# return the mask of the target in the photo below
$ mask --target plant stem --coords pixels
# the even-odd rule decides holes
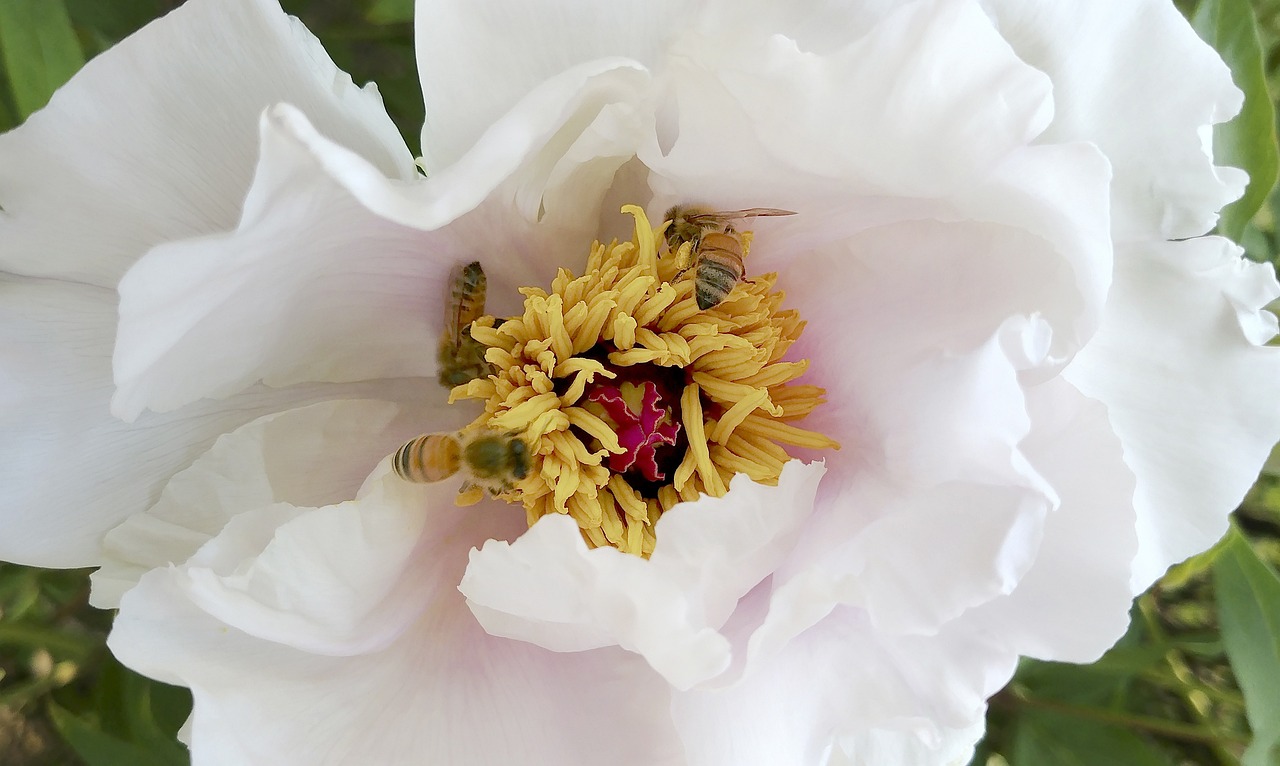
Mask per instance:
[[[1187,680],[1195,677],[1177,649],[1169,649],[1164,658],[1170,669],[1179,682],[1172,690],[1181,700],[1185,708],[1200,725],[1212,731],[1216,730],[1214,723],[1208,711],[1203,709],[1192,696],[1193,690]],[[1149,591],[1138,598],[1138,605],[1146,626],[1157,643],[1165,642],[1166,636],[1160,622],[1153,593]],[[1205,742],[1223,766],[1237,766],[1240,760],[1227,749],[1224,743],[1230,742],[1244,746],[1248,744],[1247,740],[1238,739],[1232,735],[1223,734]]]
[[[1116,711],[1079,706],[1045,699],[1035,698],[1015,693],[998,695],[990,701],[995,706],[1015,707],[1020,705],[1151,733],[1174,739],[1197,742],[1211,746],[1227,743],[1247,745],[1249,740],[1192,725]]]
[[[1139,677],[1146,682],[1154,684],[1172,692],[1177,692],[1183,687],[1203,694],[1222,704],[1234,707],[1242,710],[1246,707],[1243,697],[1239,694],[1223,689],[1219,689],[1204,683],[1193,677],[1186,679],[1180,678],[1172,672],[1165,673],[1152,669],[1141,673]]]

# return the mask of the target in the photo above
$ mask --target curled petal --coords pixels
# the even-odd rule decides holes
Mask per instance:
[[[265,414],[330,399],[363,398],[408,401],[422,396],[421,387],[393,381],[340,385],[311,385],[285,391],[256,386],[226,401],[200,403],[173,414],[146,413],[131,425],[110,417],[108,403],[112,394],[110,360],[116,313],[114,290],[54,280],[0,276],[0,425],[6,438],[0,443],[0,478],[5,488],[6,533],[0,537],[0,559],[47,567],[95,566],[102,563],[102,535],[132,515],[153,505],[170,476],[188,465],[223,434]]]
[[[964,614],[961,623],[977,633],[997,636],[1019,654],[1060,661],[1093,662],[1126,631],[1132,594],[1127,587],[1138,543],[1134,506],[1134,474],[1124,463],[1121,447],[1101,403],[1087,399],[1061,379],[1031,388],[1027,395],[1033,429],[1021,445],[1027,456],[1053,486],[1062,502],[1048,516],[1034,563],[1009,595],[995,599]]]
[[[408,406],[372,400],[338,400],[267,415],[220,437],[210,449],[168,481],[157,503],[143,513],[135,514],[105,536],[103,565],[93,576],[92,603],[100,608],[117,608],[120,596],[148,570],[186,561],[241,512],[277,505],[318,507],[353,498],[370,468],[429,423],[441,428],[460,418],[439,400],[436,405]]]
[[[419,0],[416,7],[416,48],[427,113],[421,139],[429,169],[434,172],[457,161],[487,128],[543,83],[565,71],[601,59],[625,57],[645,66],[656,62],[676,29],[675,22],[690,11],[683,0],[665,0],[642,4],[601,4],[571,0],[553,0],[495,6],[450,0]]]
[[[370,213],[327,175],[290,128],[294,126],[315,132],[296,109],[280,106],[262,116],[262,158],[237,231],[161,245],[142,258],[122,279],[119,336],[114,355],[114,414],[132,420],[145,409],[170,411],[203,397],[226,397],[261,380],[276,387],[310,381],[338,382],[432,375],[450,268],[473,255],[451,238],[445,241],[391,223]],[[353,154],[336,148],[350,163],[364,162]]]
[[[1098,145],[1114,165],[1113,228],[1117,241],[1153,237],[1157,239],[1194,237],[1213,227],[1219,208],[1242,194],[1247,176],[1239,169],[1214,167],[1208,145],[1209,126],[1229,120],[1240,108],[1243,100],[1220,56],[1199,39],[1173,4],[1159,0],[1133,0],[1122,3],[1094,0],[1064,4],[1050,0],[982,0],[1019,56],[1051,77],[1056,107],[1053,123],[1040,139],[1045,142],[1088,141]]]
[[[826,193],[936,197],[953,192],[1041,132],[1053,116],[1049,78],[1020,60],[972,0],[924,0],[902,5],[843,48],[817,53],[800,49],[795,41],[745,20],[735,35],[711,24],[681,42],[682,57],[672,59],[662,81],[671,91],[659,112],[659,138],[639,155],[658,177],[651,183],[664,201],[715,200],[727,208],[759,205],[765,192],[770,206],[802,210],[804,201]]]
[[[1256,471],[1280,436],[1280,409],[1255,406],[1255,402],[1280,401],[1280,360],[1273,350],[1255,345],[1275,331],[1275,317],[1261,307],[1280,294],[1272,267],[1242,260],[1239,248],[1223,238],[1209,237],[1185,241],[1126,245],[1117,256],[1116,281],[1097,337],[1064,373],[1084,394],[1103,402],[1137,482],[1135,498],[1139,545],[1130,586],[1136,594],[1147,588],[1168,566],[1208,547],[1227,530],[1227,514],[1236,506],[1256,477]]]
[[[500,315],[518,306],[517,286],[545,281],[560,263],[563,242],[596,222],[596,211],[571,204],[569,187],[578,182],[591,190],[611,178],[627,140],[605,137],[590,115],[633,96],[636,70],[607,61],[560,77],[532,96],[465,160],[419,185],[398,184],[361,156],[325,138],[296,110],[282,104],[262,116],[262,157],[238,227],[232,232],[154,247],[121,282],[121,330],[115,356],[116,395],[112,411],[129,420],[145,409],[167,412],[204,397],[225,397],[259,380],[276,387],[310,381],[339,382],[435,374],[435,341],[441,331],[448,276],[453,265],[479,259],[491,273],[488,311]],[[581,140],[596,154],[591,169],[565,177],[560,154],[541,145],[560,131],[573,152]],[[547,100],[576,102],[588,125],[576,124],[577,115],[547,114]],[[556,211],[547,226],[534,228],[533,219],[548,206]],[[532,205],[529,217],[515,208]]]
[[[151,677],[191,687],[196,702],[190,726],[192,750],[218,764],[251,762],[505,764],[617,763],[623,766],[682,766],[681,748],[669,719],[669,687],[639,658],[615,648],[568,654],[551,653],[529,644],[488,635],[476,622],[454,586],[466,565],[466,549],[487,539],[511,537],[523,522],[495,508],[454,508],[447,492],[410,488],[382,471],[371,477],[361,500],[307,513],[251,512],[243,527],[223,531],[189,564],[150,571],[124,598],[108,645],[122,661]],[[323,628],[313,620],[317,606],[359,619],[346,598],[324,606],[324,595],[333,587],[356,590],[411,619],[399,626],[381,623],[381,644],[345,644],[344,651],[324,652],[298,641],[311,633],[271,631],[291,618]],[[235,605],[232,591],[206,591],[201,574],[216,558],[224,581],[246,571],[255,585],[240,592],[264,605],[274,601],[275,615]],[[406,540],[413,549],[409,557],[393,555],[406,587],[385,591],[359,569],[368,564],[380,571],[379,555],[403,551]],[[308,539],[301,558],[280,556],[304,532]],[[402,518],[401,535],[378,518],[397,514]],[[320,677],[342,694],[316,694]],[[318,574],[323,585],[306,586],[301,577]],[[243,546],[246,532],[268,545]],[[353,579],[324,575],[326,566]],[[237,567],[228,556],[238,550],[243,557]]]
[[[841,608],[795,639],[783,651],[731,685],[713,690],[696,690],[676,695],[672,714],[689,749],[690,766],[716,766],[731,752],[735,765],[764,766],[782,763],[823,766],[834,756],[833,763],[879,766],[887,763],[920,766],[950,766],[980,737],[985,698],[1007,680],[1017,659],[1014,653],[963,635],[946,633],[929,637],[891,637],[876,630],[858,610]],[[892,753],[896,759],[876,760]]]
[[[616,644],[640,654],[677,688],[685,689],[725,671],[731,661],[729,641],[717,632],[731,614],[739,598],[771,573],[788,551],[800,526],[813,510],[813,497],[824,466],[789,462],[776,488],[754,484],[744,476],[736,477],[726,498],[706,498],[676,506],[661,517],[656,528],[658,544],[648,561],[608,547],[587,550],[574,523],[566,517],[546,517],[514,543],[491,541],[474,553],[460,587],[482,625],[492,634],[525,640],[555,651],[573,651]]]

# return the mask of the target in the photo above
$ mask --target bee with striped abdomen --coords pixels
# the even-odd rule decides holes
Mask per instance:
[[[736,284],[741,281],[745,273],[743,241],[732,225],[735,221],[755,217],[795,215],[794,211],[769,208],[753,208],[730,211],[707,211],[691,206],[673,206],[664,217],[671,222],[665,233],[665,239],[669,252],[679,256],[677,277],[690,269],[694,270],[696,302],[700,310],[706,310],[723,302]],[[680,250],[687,242],[690,246],[685,250]]]
[[[432,483],[446,479],[460,472],[467,478],[463,490],[476,485],[494,496],[510,490],[529,474],[531,457],[528,446],[516,433],[486,429],[475,429],[466,431],[426,434],[409,441],[396,452],[393,461],[394,472],[403,480],[418,483]]]
[[[484,313],[487,290],[487,277],[477,261],[457,267],[450,282],[450,292],[445,315],[445,327],[438,349],[438,378],[441,385],[451,388],[491,374],[494,370],[484,358],[486,347],[472,338],[470,325]]]

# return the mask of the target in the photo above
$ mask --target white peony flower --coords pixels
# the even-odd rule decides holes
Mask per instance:
[[[189,738],[195,764],[291,763],[574,764],[963,764],[981,733],[985,699],[1008,681],[1019,655],[1088,662],[1123,632],[1128,604],[1172,563],[1212,544],[1280,432],[1280,356],[1261,346],[1277,328],[1262,306],[1280,293],[1270,268],[1247,263],[1229,240],[1202,236],[1243,186],[1241,172],[1211,165],[1202,137],[1241,104],[1224,65],[1162,0],[919,0],[915,2],[634,4],[419,0],[418,53],[428,114],[423,179],[371,88],[356,89],[305,30],[269,0],[192,0],[92,62],[22,127],[0,138],[0,369],[4,370],[6,526],[0,558],[45,566],[95,566],[94,603],[121,609],[109,645],[131,668],[194,691]],[[417,433],[453,431],[476,419],[521,432],[535,454],[531,475],[503,498],[455,506],[460,477],[429,485],[401,481],[387,456]],[[700,314],[652,229],[677,202],[725,210],[765,206],[797,214],[751,221],[748,277],[722,305]],[[452,267],[478,259],[489,275],[488,311],[513,322],[476,323],[496,375],[454,392],[484,401],[447,404],[434,357]],[[652,390],[647,407],[683,429],[655,475],[637,479],[575,402]],[[593,240],[625,242],[587,259]]]

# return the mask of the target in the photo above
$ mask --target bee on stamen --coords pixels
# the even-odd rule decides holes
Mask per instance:
[[[487,278],[480,264],[476,261],[456,268],[450,282],[449,298],[446,302],[445,324],[438,350],[438,378],[441,385],[449,389],[489,375],[495,371],[484,358],[486,347],[472,338],[470,325],[484,314],[487,289]]]
[[[730,211],[707,211],[697,207],[677,205],[668,210],[664,217],[671,222],[665,233],[665,241],[670,253],[678,255],[676,278],[693,268],[695,279],[695,296],[699,310],[707,310],[723,302],[745,274],[744,249],[741,236],[733,227],[735,221],[757,217],[795,215],[794,211],[769,208],[753,208]],[[681,249],[688,242],[689,248]]]
[[[400,478],[413,483],[434,483],[461,473],[467,478],[462,488],[464,492],[474,485],[495,496],[513,490],[516,483],[528,475],[531,462],[529,447],[517,433],[482,428],[457,432],[446,432],[421,435],[403,445],[393,456],[393,469]]]

